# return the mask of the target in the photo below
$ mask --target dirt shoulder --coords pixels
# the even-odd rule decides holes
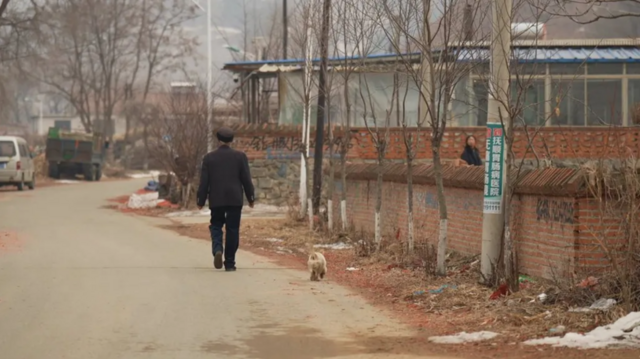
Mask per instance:
[[[310,241],[327,245],[322,250],[327,259],[329,269],[327,279],[348,287],[374,305],[389,311],[391,315],[416,328],[419,335],[408,343],[397,344],[422,346],[427,352],[481,358],[542,358],[583,359],[585,351],[546,347],[531,347],[521,343],[526,340],[550,335],[548,329],[563,325],[570,332],[586,332],[611,319],[604,314],[569,313],[563,305],[543,305],[534,300],[547,283],[539,283],[533,279],[524,280],[520,293],[495,300],[488,299],[494,291],[476,283],[478,277],[475,268],[475,258],[449,258],[450,275],[445,278],[427,278],[423,268],[418,266],[404,265],[378,258],[360,256],[355,249],[335,249],[343,246],[326,243],[328,239],[316,234],[310,236],[302,224],[292,225],[285,220],[263,219],[249,219],[243,221],[241,232],[241,248],[272,259],[281,265],[292,268],[306,269],[306,255],[305,244]],[[491,331],[501,334],[494,339],[482,342],[459,345],[437,345],[428,342],[428,337],[436,335],[449,335],[464,332]],[[208,224],[176,224],[166,227],[183,235],[209,241]],[[592,358],[638,358],[637,350],[589,350],[588,355]]]

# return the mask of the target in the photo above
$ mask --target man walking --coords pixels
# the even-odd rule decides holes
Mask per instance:
[[[214,266],[217,270],[223,267],[223,252],[225,271],[235,271],[235,257],[239,244],[239,233],[244,192],[251,208],[253,208],[255,199],[253,186],[246,153],[232,149],[229,145],[233,140],[234,134],[231,129],[223,127],[218,130],[216,135],[221,144],[216,150],[207,154],[204,158],[202,164],[200,183],[197,196],[197,205],[200,210],[208,199],[211,212],[210,229],[212,240],[212,249],[214,257]],[[226,251],[223,245],[223,226],[226,226]]]

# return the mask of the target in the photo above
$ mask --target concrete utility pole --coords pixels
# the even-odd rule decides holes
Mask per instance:
[[[283,59],[287,59],[288,37],[288,17],[287,0],[283,0],[283,15],[282,13],[283,20],[282,18],[283,24]]]
[[[324,122],[326,113],[330,110],[326,108],[327,87],[326,82],[328,62],[329,25],[331,14],[331,0],[324,0],[322,12],[322,22],[320,44],[320,53],[321,57],[320,70],[318,85],[318,95],[316,127],[316,138],[314,158],[313,185],[313,205],[314,213],[317,212],[320,204],[322,185],[322,175],[324,133]]]
[[[208,153],[214,150],[213,141],[212,114],[213,109],[212,86],[213,67],[212,60],[213,62],[212,45],[212,4],[210,0],[207,0],[207,33],[208,55],[207,84],[207,129]]]
[[[213,62],[212,47],[212,7],[210,0],[206,0],[207,4],[206,12],[207,16],[207,51],[208,55],[207,60],[208,64],[207,69],[207,87],[206,91],[207,111],[207,151],[209,152],[213,151],[213,138],[211,118],[213,105],[212,92],[212,72],[213,67],[212,60]],[[205,11],[202,5],[196,0],[191,0],[200,10]]]
[[[508,109],[509,100],[510,74],[509,68],[511,40],[511,24],[512,0],[494,0],[492,6],[493,13],[492,26],[491,58],[491,74],[488,104],[488,113],[485,170],[483,221],[482,240],[481,272],[485,280],[490,280],[494,275],[494,267],[499,261],[504,223],[504,214],[503,209],[505,184],[507,180],[504,135],[509,126]]]

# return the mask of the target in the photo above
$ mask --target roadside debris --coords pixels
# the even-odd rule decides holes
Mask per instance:
[[[565,330],[566,332],[566,327],[561,325],[554,328],[552,328],[548,331],[552,334],[564,334]]]
[[[617,304],[617,301],[614,299],[601,298],[593,303],[590,307],[574,308],[569,309],[569,312],[582,313],[589,313],[595,311],[607,311]]]
[[[158,182],[154,180],[150,180],[149,182],[148,180],[147,186],[144,187],[144,189],[148,191],[157,192],[159,189],[160,184]]]
[[[158,203],[164,201],[158,198],[158,192],[149,192],[151,193],[137,194],[135,193],[130,196],[127,205],[128,208],[135,209],[140,209],[153,208],[157,207]]]
[[[483,341],[492,339],[498,336],[500,334],[496,333],[487,331],[483,331],[479,332],[469,333],[463,332],[449,336],[439,336],[429,337],[429,341],[439,344],[461,344],[475,342]]]
[[[524,344],[529,345],[551,345],[555,347],[565,347],[585,349],[594,349],[612,347],[629,347],[640,348],[640,312],[633,312],[610,325],[599,327],[586,334],[568,333],[562,337],[553,337],[526,341]]]
[[[583,288],[591,288],[597,285],[598,283],[598,279],[594,277],[591,276],[581,281],[577,286]]]

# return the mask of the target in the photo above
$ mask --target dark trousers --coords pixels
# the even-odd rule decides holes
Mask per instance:
[[[225,268],[233,268],[235,265],[235,256],[239,246],[239,233],[241,217],[242,207],[227,206],[225,207],[217,207],[211,208],[211,213],[210,230],[212,241],[212,251],[215,257],[215,252],[223,252],[225,260]],[[226,230],[226,251],[223,245],[223,225]]]

